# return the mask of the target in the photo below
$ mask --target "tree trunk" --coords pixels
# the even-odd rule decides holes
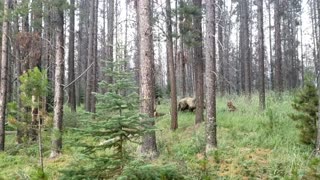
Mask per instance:
[[[215,46],[215,2],[216,1],[212,0],[206,3],[206,29],[207,33],[205,41],[206,47],[206,53],[205,57],[206,61],[206,80],[207,84],[206,89],[206,99],[207,97],[206,106],[207,113],[206,132],[206,152],[208,152],[216,148],[217,148],[217,138],[216,107],[216,62],[215,55],[216,51]]]
[[[258,46],[259,54],[259,70],[260,76],[259,95],[259,101],[260,109],[264,110],[265,108],[265,81],[264,62],[264,38],[263,19],[263,0],[258,0],[257,2],[258,12],[257,10],[258,16],[258,30],[259,48]]]
[[[9,4],[12,0],[6,0],[4,1],[4,5],[3,18],[4,18],[2,30],[2,38],[1,61],[1,65],[0,92],[0,151],[4,151],[5,145],[5,118],[7,91],[6,93],[7,88],[6,88],[8,83],[7,80],[7,76],[8,54],[7,49],[8,51],[8,44],[9,24],[8,14],[9,8]]]
[[[301,86],[303,89],[304,85],[304,63],[303,48],[303,25],[301,24],[300,29],[300,39],[301,43],[300,41],[301,55]],[[300,20],[302,24],[302,13],[300,16]]]
[[[91,77],[92,88],[92,92],[96,93],[97,91],[98,85],[97,87],[98,82],[97,78],[98,78],[97,74],[98,74],[98,36],[98,10],[99,12],[98,5],[99,1],[97,0],[95,0],[94,13],[95,11],[93,21],[94,21],[93,40],[93,67]],[[91,112],[95,113],[96,111],[96,98],[94,94],[92,94],[91,101]]]
[[[63,2],[60,3],[55,8],[55,29],[56,47],[55,52],[56,50],[55,57],[55,76],[54,99],[54,113],[52,139],[52,147],[50,157],[55,158],[61,154],[62,146],[62,134],[63,112],[63,103],[64,93],[63,89],[64,77],[64,31],[63,27],[64,21],[64,15],[62,7]]]
[[[140,92],[140,50],[141,49],[137,48],[134,55],[134,65],[135,79],[138,86],[138,92]],[[136,15],[135,18],[137,24],[136,27],[136,32],[135,43],[136,47],[140,47],[140,44],[139,25],[140,27],[139,22],[138,5],[138,2],[136,1],[134,1],[134,6],[136,11]]]
[[[270,89],[273,90],[274,90],[274,65],[272,49],[272,35],[271,30],[272,32],[271,19],[271,9],[270,4],[271,6],[271,0],[269,0],[268,5],[268,14],[269,26],[268,30],[269,28],[269,53],[270,69]]]
[[[92,98],[94,98],[92,93],[93,91],[93,86],[92,77],[95,72],[94,73],[95,68],[94,61],[94,24],[95,24],[94,19],[95,5],[94,7],[95,1],[93,0],[91,1],[90,2],[90,12],[89,35],[88,54],[88,59],[87,64],[89,67],[92,63],[93,65],[93,67],[89,69],[87,73],[86,90],[86,96],[85,107],[86,111],[91,112],[92,112]]]
[[[242,90],[250,99],[251,95],[251,64],[250,57],[249,36],[249,21],[248,2],[246,1],[240,1],[239,3],[240,17],[240,42],[239,40],[241,67]]]
[[[72,82],[75,78],[74,63],[75,56],[74,58],[75,44],[74,46],[75,42],[75,0],[71,0],[70,3],[71,6],[70,11],[70,19],[69,38],[69,45],[68,54],[69,52],[68,61],[68,84]],[[70,107],[72,112],[76,112],[76,99],[75,84],[73,83],[69,88],[68,90],[69,104]]]
[[[79,50],[78,55],[79,53],[78,60],[78,69],[79,75],[86,70],[89,65],[87,64],[88,58],[88,43],[89,45],[88,38],[88,26],[89,22],[90,6],[90,2],[86,0],[80,0],[79,11],[79,37],[78,35],[79,41]],[[85,102],[84,103],[86,102],[82,100],[87,98],[86,95],[85,88],[86,90],[86,76],[83,76],[80,81],[78,87],[79,85],[79,95],[78,104],[79,106],[81,102]]]
[[[139,19],[139,28],[138,26],[139,33],[140,65],[140,99],[141,101],[140,112],[149,116],[149,118],[154,118],[154,100],[155,96],[154,81],[154,68],[153,45],[152,35],[151,12],[151,5],[149,0],[139,0],[137,6],[137,14],[139,14],[138,21]],[[143,136],[142,140],[141,153],[145,156],[149,158],[154,158],[158,156],[158,152],[157,149],[155,131],[147,133]]]
[[[16,58],[15,59],[15,64],[16,78],[20,77],[21,73],[21,64],[19,60],[20,58],[20,54],[18,42],[17,37],[15,37],[14,40],[14,54]],[[16,89],[15,91],[16,95],[16,99],[18,107],[19,110],[23,110],[22,107],[21,99],[20,94],[20,82],[18,79],[16,82]],[[22,140],[24,132],[23,133],[23,128],[19,127],[17,127],[17,131],[16,138],[17,143],[20,144],[23,142]],[[15,18],[14,29],[14,34],[18,34],[19,32],[19,17],[17,17]],[[16,117],[19,122],[22,122],[23,118],[21,118],[18,114],[17,117]],[[16,0],[14,3],[14,8],[16,9],[18,6],[18,4]]]
[[[320,156],[320,104],[319,102],[318,109],[318,117],[316,127],[317,125],[317,134],[316,141],[315,154],[316,156]],[[318,71],[317,74],[318,72],[317,77],[317,81],[318,95],[320,94],[320,74]],[[318,101],[320,102],[320,96],[318,97],[319,99]]]
[[[196,44],[194,48],[194,56],[195,66],[196,90],[196,109],[195,124],[197,124],[203,122],[204,118],[203,111],[204,113],[204,88],[203,90],[204,82],[204,76],[203,78],[204,68],[203,56],[202,47],[202,28],[201,24],[202,18],[201,12],[202,6],[202,0],[193,0],[193,5],[199,10],[199,14],[195,15],[194,18],[193,26],[194,28],[194,32],[196,36],[195,40]]]
[[[278,92],[282,92],[283,90],[282,68],[282,56],[281,37],[281,19],[280,8],[280,4],[279,0],[275,0],[275,5],[274,3],[275,8],[274,17],[275,35],[275,90]]]
[[[177,107],[177,101],[176,82],[175,68],[174,64],[173,53],[172,31],[172,27],[171,12],[171,7],[170,0],[166,0],[166,12],[167,18],[166,22],[167,28],[167,39],[166,43],[167,49],[167,61],[169,64],[169,68],[170,86],[171,106],[171,128],[172,130],[176,130],[178,127]]]
[[[115,4],[114,0],[109,0],[108,3],[108,11],[107,15],[108,23],[107,43],[107,62],[108,62],[107,66],[109,70],[113,71],[113,53],[114,35],[114,8]],[[113,78],[110,76],[107,77],[107,82],[108,84],[112,84],[113,82]]]
[[[218,25],[218,51],[219,57],[219,76],[220,88],[220,92],[221,96],[224,96],[225,94],[226,85],[225,82],[225,74],[226,74],[224,70],[225,70],[224,55],[224,46],[223,33],[223,29],[225,29],[224,24],[224,19],[225,17],[223,11],[224,2],[223,0],[219,0],[218,3]]]
[[[181,70],[180,75],[181,79],[181,83],[182,97],[186,97],[186,61],[184,47],[183,36],[183,22],[184,20],[183,13],[179,13],[179,22],[180,40],[180,62]],[[183,8],[184,4],[183,0],[179,0],[179,7],[182,8]]]

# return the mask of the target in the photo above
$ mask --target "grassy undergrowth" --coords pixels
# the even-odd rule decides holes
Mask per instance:
[[[158,106],[158,111],[166,114],[157,119],[157,141],[159,150],[161,154],[159,158],[151,163],[156,165],[169,164],[173,164],[184,175],[186,179],[301,179],[308,174],[313,173],[319,175],[320,171],[319,167],[310,167],[312,160],[311,153],[312,149],[299,143],[298,132],[295,126],[295,122],[288,118],[288,114],[293,112],[291,106],[292,96],[288,95],[284,95],[282,100],[278,100],[272,95],[267,96],[267,109],[263,112],[259,110],[257,96],[253,96],[250,102],[244,97],[234,97],[218,98],[217,107],[218,133],[218,149],[205,157],[203,153],[205,145],[204,134],[204,123],[198,126],[194,126],[194,113],[190,112],[179,112],[179,128],[174,132],[170,131],[169,102],[164,100],[160,106]],[[0,153],[0,179],[36,179],[38,159],[36,145],[16,146],[13,133],[7,136],[7,145],[5,153]],[[71,142],[74,138],[74,134],[67,130],[64,134],[64,154],[60,159],[52,160],[45,158],[44,165],[48,179],[59,179],[59,171],[67,167],[75,160],[81,156],[73,146]],[[65,121],[67,126],[75,126],[78,119],[86,119],[90,116],[80,112],[81,116],[72,114],[66,109]],[[50,137],[48,132],[44,132],[44,145],[45,157],[49,157],[50,149]],[[238,109],[234,112],[227,112],[227,101],[231,100]]]

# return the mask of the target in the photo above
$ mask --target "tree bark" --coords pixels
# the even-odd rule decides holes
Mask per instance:
[[[260,109],[263,110],[265,109],[265,78],[264,59],[264,36],[263,17],[263,0],[258,0],[257,3],[258,11],[257,9],[258,17],[258,33],[259,45],[258,49],[259,53],[259,71],[260,75],[259,96],[259,101]]]
[[[320,103],[319,102],[319,104],[318,107],[318,112],[317,129],[317,134],[316,145],[315,154],[318,156],[320,156]],[[319,101],[320,102],[320,75],[320,70],[316,68],[317,72],[318,84],[318,89]],[[317,5],[318,15],[317,20],[318,18],[318,28],[320,31],[320,2],[318,1],[317,0]],[[317,53],[317,56],[319,59],[320,47],[318,43]],[[319,42],[320,38],[319,36],[318,42]],[[318,62],[319,64],[319,60],[318,58]]]
[[[206,99],[207,97],[206,106],[207,113],[206,132],[206,152],[208,152],[216,148],[217,148],[217,138],[216,107],[216,59],[215,54],[216,52],[215,45],[215,2],[214,0],[206,1],[206,28],[207,34],[205,39],[206,49],[206,53],[205,57],[206,61],[206,80],[207,84],[206,89]]]
[[[151,18],[151,5],[149,0],[139,0],[137,6],[137,14],[139,14],[138,21],[139,19],[139,24],[138,28],[139,32],[140,66],[140,97],[141,103],[140,112],[149,116],[149,118],[154,118],[154,100],[155,96],[154,81],[154,66],[152,29]],[[147,133],[143,136],[142,141],[141,151],[142,155],[152,159],[158,156],[158,152],[157,149],[155,131]],[[154,125],[154,123],[151,124]]]
[[[274,3],[275,8],[274,17],[275,35],[275,90],[278,92],[282,92],[283,90],[282,68],[282,56],[281,37],[281,19],[280,8],[280,4],[279,0],[275,0],[275,5]]]
[[[92,90],[95,94],[98,90],[98,75],[97,75],[99,70],[98,69],[98,10],[99,12],[98,6],[99,0],[95,0],[95,5],[94,7],[95,11],[93,21],[94,19],[94,31],[93,38],[94,36],[93,43],[93,69],[91,79],[92,86]],[[96,98],[94,94],[92,94],[91,103],[91,112],[95,113],[96,111]]]
[[[225,70],[224,55],[225,51],[224,53],[225,46],[224,48],[223,31],[223,29],[225,29],[224,23],[224,19],[225,17],[223,11],[224,2],[223,0],[219,0],[218,3],[218,18],[219,16],[218,23],[218,45],[219,63],[219,76],[220,88],[220,92],[221,96],[224,96],[225,94],[226,85],[225,80],[225,74],[226,76]]]
[[[183,13],[179,13],[179,22],[180,40],[180,62],[181,70],[180,75],[181,79],[181,83],[182,97],[186,97],[186,62],[184,46],[183,37],[183,22],[184,20]],[[184,4],[183,0],[179,0],[179,7],[182,8],[183,8]]]
[[[176,130],[178,127],[177,107],[177,101],[176,82],[176,77],[174,64],[173,53],[173,49],[172,32],[172,28],[171,11],[171,7],[170,0],[166,0],[166,12],[167,18],[166,22],[167,28],[167,40],[166,44],[167,48],[167,57],[169,65],[169,69],[170,85],[171,107],[171,128],[172,130]]]
[[[274,90],[274,63],[272,49],[272,35],[271,31],[272,33],[271,17],[271,9],[270,4],[271,6],[271,0],[269,0],[268,3],[268,14],[269,26],[268,30],[269,28],[269,53],[270,69],[270,89],[273,90]]]
[[[246,1],[240,1],[239,3],[240,17],[240,42],[239,40],[241,67],[241,72],[242,90],[250,99],[251,95],[251,67],[251,63],[249,41],[249,19],[248,2]]]
[[[108,3],[108,11],[107,15],[108,23],[107,41],[107,66],[109,70],[113,71],[113,53],[114,35],[114,14],[115,4],[114,0],[109,0]],[[111,76],[107,76],[107,82],[108,84],[112,84],[113,83],[113,79]]]
[[[198,8],[199,13],[194,16],[194,20],[193,24],[194,32],[196,36],[195,40],[196,44],[194,48],[194,56],[195,66],[196,90],[196,109],[195,124],[197,124],[203,122],[204,118],[203,111],[204,113],[204,76],[203,78],[204,68],[203,56],[202,47],[202,22],[201,24],[202,18],[201,10],[202,8],[202,0],[193,0],[193,5],[197,8]]]
[[[60,155],[62,148],[62,135],[63,113],[63,103],[64,93],[63,89],[64,77],[64,31],[63,27],[64,21],[64,15],[62,6],[64,1],[61,1],[55,8],[55,36],[56,40],[55,59],[55,76],[54,99],[54,113],[52,139],[52,147],[50,157],[54,158]]]
[[[68,84],[72,82],[75,78],[74,63],[75,55],[74,57],[75,45],[75,0],[70,0],[70,6],[71,4],[70,13],[70,20],[69,39],[69,47],[68,54],[69,52],[68,61]],[[73,83],[69,88],[68,90],[69,104],[70,107],[72,112],[76,112],[76,99],[75,84]]]
[[[89,34],[88,53],[88,59],[87,64],[88,66],[94,63],[94,23],[95,25],[94,19],[95,5],[94,7],[95,1],[93,0],[91,1],[90,2],[90,13]],[[92,93],[93,91],[93,81],[92,77],[95,72],[94,73],[95,67],[95,65],[93,65],[93,68],[90,68],[87,73],[86,90],[86,96],[85,107],[86,111],[91,112],[92,112],[92,98],[94,98]]]
[[[88,65],[87,66],[88,56],[88,32],[89,14],[90,14],[89,10],[90,8],[89,1],[85,0],[80,0],[79,5],[79,28],[78,43],[79,41],[78,50],[79,48],[78,53],[79,54],[78,59],[78,74],[76,75],[80,75],[83,71],[84,72]],[[85,94],[86,80],[86,76],[83,76],[79,82],[78,81],[77,95],[78,93],[77,101],[78,107],[83,101],[83,96],[85,100],[86,98]]]
[[[7,91],[6,93],[8,81],[7,80],[7,74],[8,66],[7,68],[8,62],[8,51],[7,53],[8,47],[8,43],[9,25],[8,14],[9,8],[9,4],[12,0],[5,0],[4,3],[4,7],[3,16],[4,20],[2,26],[2,32],[1,61],[1,67],[0,90],[0,151],[4,151],[5,147],[5,117],[6,105]]]
[[[320,104],[319,102],[318,109],[318,117],[316,127],[317,125],[317,134],[316,141],[315,154],[316,156],[320,156]],[[320,94],[320,74],[318,71],[317,74],[318,72],[317,77],[318,92],[318,96]],[[320,102],[320,96],[318,97],[319,99],[318,101]]]

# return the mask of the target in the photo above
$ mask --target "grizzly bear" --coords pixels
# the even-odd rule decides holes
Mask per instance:
[[[195,100],[196,102],[195,98],[190,97],[186,97],[184,98],[180,100],[179,99],[178,106],[178,110],[181,111],[186,111],[188,110],[192,112],[193,111],[196,109],[196,104]]]

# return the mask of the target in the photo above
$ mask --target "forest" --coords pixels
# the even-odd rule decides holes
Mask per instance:
[[[66,179],[170,180],[191,179],[295,179],[316,180],[320,177],[320,0],[0,0],[0,180],[23,179]]]

